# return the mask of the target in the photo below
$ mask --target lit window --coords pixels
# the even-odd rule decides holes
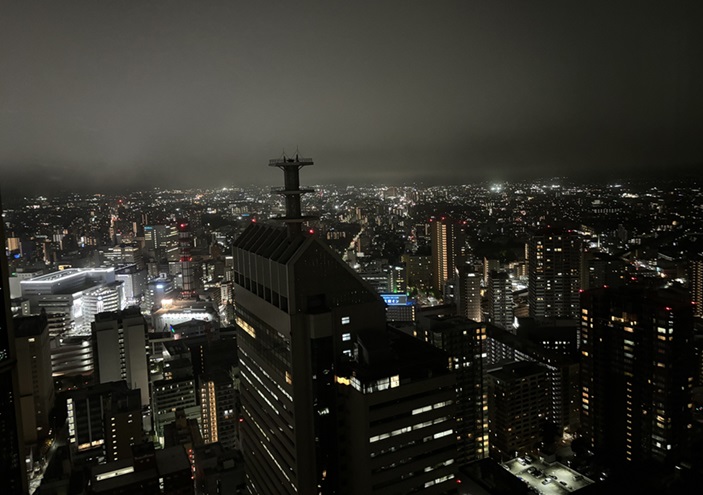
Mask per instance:
[[[341,323],[342,325],[346,325],[350,323],[350,318],[349,316],[345,316],[341,318]]]
[[[344,333],[342,336],[342,341],[350,341],[351,339],[351,334],[349,333]]]

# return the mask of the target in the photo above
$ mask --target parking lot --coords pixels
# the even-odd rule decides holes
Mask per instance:
[[[503,463],[503,466],[516,476],[520,478],[533,488],[534,492],[544,495],[564,495],[570,493],[593,483],[593,481],[581,475],[577,472],[557,462],[550,464],[543,463],[537,459],[533,459],[531,463],[523,460],[524,464],[520,462],[520,457]],[[556,479],[549,478],[553,475]],[[545,483],[548,479],[552,480]]]

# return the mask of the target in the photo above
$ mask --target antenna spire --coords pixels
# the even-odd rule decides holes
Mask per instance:
[[[294,158],[290,158],[283,154],[282,158],[269,160],[269,166],[279,167],[284,173],[284,188],[274,188],[273,191],[284,196],[286,209],[285,216],[277,218],[286,223],[289,238],[302,235],[301,225],[304,221],[317,218],[313,216],[302,216],[300,195],[314,191],[312,188],[300,188],[299,172],[301,168],[315,164],[311,158],[300,158],[297,150]]]

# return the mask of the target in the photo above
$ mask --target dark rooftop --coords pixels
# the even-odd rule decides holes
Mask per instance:
[[[47,319],[45,315],[38,315],[34,316],[29,316],[13,318],[15,329],[15,337],[32,337],[41,335],[47,328]]]

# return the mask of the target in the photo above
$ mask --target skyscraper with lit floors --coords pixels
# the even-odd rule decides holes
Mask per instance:
[[[529,308],[529,316],[533,317],[554,318],[576,318],[578,313],[581,257],[581,242],[577,233],[558,229],[548,228],[531,236],[527,245],[529,279],[528,286]]]
[[[269,162],[284,171],[285,187],[277,191],[284,196],[286,206],[285,229],[252,223],[234,243],[234,293],[240,365],[242,416],[242,442],[246,465],[247,485],[250,493],[273,494],[354,493],[353,479],[378,475],[365,493],[404,493],[427,488],[429,493],[444,493],[452,486],[453,434],[435,436],[451,426],[454,381],[447,371],[445,355],[434,373],[422,373],[420,364],[411,376],[400,371],[397,357],[403,341],[387,332],[383,299],[317,237],[303,233],[300,195],[307,191],[299,186],[299,169],[313,163],[311,159],[285,157]],[[407,448],[429,453],[410,469],[381,471],[399,461],[410,459],[413,454]],[[390,405],[417,391],[414,386],[422,386],[423,398],[395,411]],[[346,441],[342,434],[353,430],[368,437],[358,444]],[[412,413],[419,403],[428,409],[420,423]],[[433,413],[432,404],[445,403],[447,414]],[[391,412],[398,416],[390,432],[384,431]],[[394,357],[379,364],[378,355]],[[353,376],[356,368],[363,374],[363,380]],[[384,447],[371,457],[375,446]]]
[[[582,400],[581,421],[585,436],[594,450],[616,461],[643,461],[678,462],[686,451],[692,427],[692,389],[694,380],[693,331],[693,310],[688,293],[671,290],[650,290],[632,287],[596,289],[584,292],[581,297],[581,368]]]
[[[465,232],[462,224],[452,218],[445,216],[441,216],[432,222],[430,234],[431,239],[432,259],[433,288],[437,291],[443,292],[445,282],[454,278],[458,267],[463,263],[465,255]]]

